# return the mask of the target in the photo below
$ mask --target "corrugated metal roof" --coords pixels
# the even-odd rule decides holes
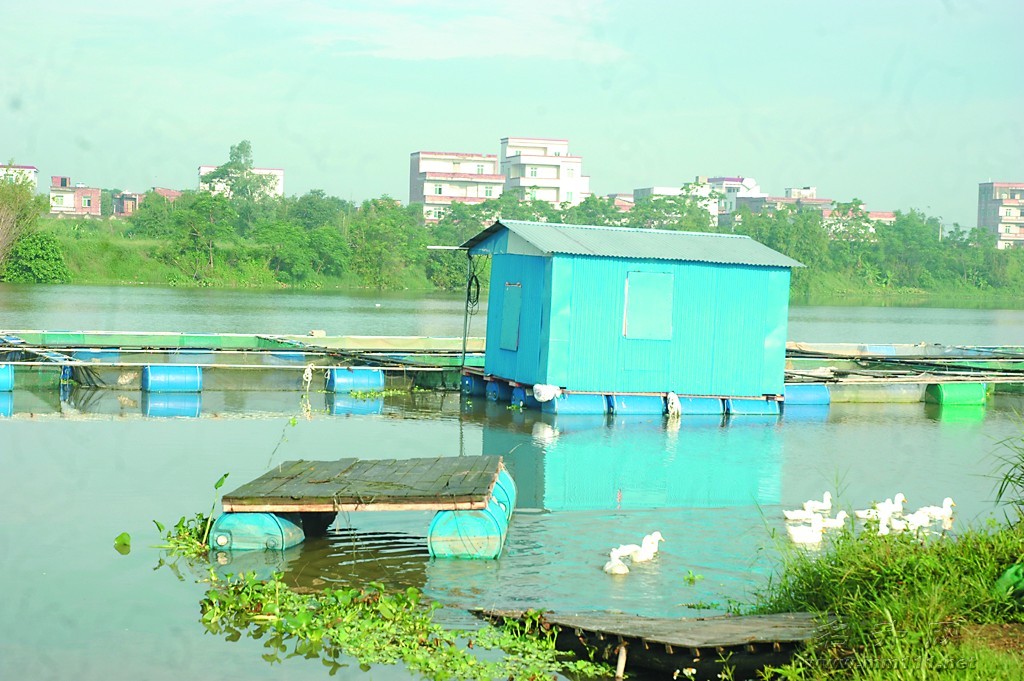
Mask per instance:
[[[641,258],[777,267],[802,267],[802,264],[746,236],[741,235],[581,225],[505,220],[500,220],[462,244],[463,248],[471,249],[505,227],[522,237],[541,251],[548,254],[558,253],[612,257]]]

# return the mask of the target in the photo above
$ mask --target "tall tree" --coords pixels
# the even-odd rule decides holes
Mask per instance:
[[[215,190],[222,187],[228,196],[244,200],[253,200],[268,195],[274,188],[277,180],[273,176],[255,173],[251,141],[243,140],[236,145],[230,146],[229,160],[201,177],[202,182],[209,184]]]
[[[232,205],[226,197],[205,192],[187,192],[175,202],[175,209],[172,214],[173,236],[171,261],[193,279],[199,281],[207,279],[215,273],[216,255],[218,242],[231,238],[234,234],[232,224],[237,215]]]

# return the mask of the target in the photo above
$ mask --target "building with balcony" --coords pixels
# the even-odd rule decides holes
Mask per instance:
[[[50,213],[54,215],[74,217],[101,217],[101,190],[97,188],[90,188],[81,183],[72,185],[70,178],[65,176],[52,176],[50,190]]]
[[[706,178],[711,189],[719,194],[719,215],[729,215],[737,210],[737,199],[744,198],[750,198],[767,197],[767,194],[763,192],[754,178],[735,176],[727,177],[726,176]]]
[[[278,168],[252,168],[248,171],[257,175],[274,177],[274,181],[266,192],[266,196],[284,196],[284,186],[285,170]],[[199,191],[208,191],[214,194],[222,194],[230,196],[230,190],[225,182],[219,181],[207,182],[203,180],[203,176],[217,169],[220,166],[203,165],[198,167]]]
[[[1000,182],[979,183],[977,226],[994,232],[997,238],[997,248],[1002,249],[1010,247],[1017,247],[1024,244],[1024,183]]]
[[[0,165],[0,180],[8,181],[12,182],[23,181],[29,182],[34,193],[38,186],[38,170],[35,166],[17,165]]]
[[[436,223],[444,214],[452,203],[479,203],[499,197],[503,191],[505,178],[498,170],[498,157],[492,154],[449,152],[417,151],[410,154],[409,203],[422,203],[425,223]]]
[[[590,194],[590,178],[582,173],[582,157],[570,155],[568,140],[537,138],[508,137],[501,139],[500,156],[500,173],[505,176],[505,192],[515,192],[521,200],[547,201],[557,208],[566,203],[570,206],[580,205]]]
[[[717,226],[719,222],[719,201],[710,196],[713,189],[706,178],[698,176],[693,183],[679,187],[667,186],[657,186],[633,189],[633,197],[635,202],[654,197],[666,197],[681,196],[686,192],[697,198],[702,207],[708,212],[711,219],[711,224]]]

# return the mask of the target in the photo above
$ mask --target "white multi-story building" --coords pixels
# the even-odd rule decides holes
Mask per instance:
[[[11,182],[24,181],[30,182],[32,187],[33,192],[38,188],[38,170],[35,166],[15,165],[0,165],[0,180],[7,180],[9,177]]]
[[[520,199],[546,201],[557,207],[566,204],[573,206],[580,204],[590,195],[590,178],[582,173],[582,157],[569,155],[568,140],[557,139],[508,137],[502,139],[500,152],[501,174],[505,176],[505,192],[516,192]]]
[[[409,203],[422,203],[425,222],[436,223],[452,203],[479,203],[499,197],[502,193],[505,179],[498,171],[498,160],[496,155],[471,153],[418,151],[412,153],[410,158]]]
[[[268,176],[272,176],[275,180],[273,185],[268,190],[267,195],[272,196],[284,196],[284,183],[285,173],[284,169],[274,168],[252,168],[251,172],[258,175]],[[207,165],[203,165],[198,168],[199,184],[200,191],[209,191],[215,194],[220,194],[231,195],[226,185],[221,181],[211,183],[203,181],[203,176],[217,169],[220,166]]]
[[[709,213],[712,225],[718,226],[719,202],[710,196],[713,188],[705,178],[696,177],[694,183],[681,187],[658,186],[634,189],[633,195],[634,203],[649,197],[668,196],[680,196],[684,194],[684,189],[699,200],[700,205]]]
[[[985,228],[995,233],[997,237],[997,248],[1002,249],[1009,247],[1018,247],[1024,244],[1024,183],[1000,182],[979,183],[978,214],[978,227]]]
[[[741,197],[746,198],[754,198],[767,197],[766,193],[762,191],[754,178],[740,177],[712,177],[707,179],[710,188],[719,193],[719,214],[731,214],[736,210],[737,204],[736,199]]]

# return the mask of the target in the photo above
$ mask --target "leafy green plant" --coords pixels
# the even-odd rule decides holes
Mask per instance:
[[[209,574],[211,586],[201,604],[201,621],[208,631],[234,641],[244,633],[265,643],[264,659],[273,664],[293,656],[320,657],[333,675],[343,664],[342,655],[354,658],[364,669],[374,664],[402,664],[429,679],[443,679],[550,678],[561,671],[595,676],[607,674],[608,666],[569,657],[554,650],[555,631],[545,626],[539,612],[528,616],[524,622],[511,621],[500,627],[486,626],[475,632],[448,630],[434,622],[433,613],[442,606],[435,602],[425,603],[415,587],[390,592],[383,583],[371,582],[362,588],[330,589],[315,593],[297,593],[287,588],[279,574],[267,581],[258,580],[252,573],[221,579],[212,569]],[[482,660],[472,653],[473,649],[502,650],[506,654],[498,660]]]
[[[128,532],[121,532],[114,540],[114,547],[117,552],[123,555],[130,553],[131,547],[131,538]]]
[[[207,543],[217,500],[216,491],[222,487],[229,474],[225,473],[214,484],[214,497],[209,514],[197,513],[191,518],[182,516],[169,531],[161,521],[153,520],[154,524],[159,532],[163,534],[167,543],[156,548],[166,549],[176,554],[190,557],[205,556],[208,550]]]

